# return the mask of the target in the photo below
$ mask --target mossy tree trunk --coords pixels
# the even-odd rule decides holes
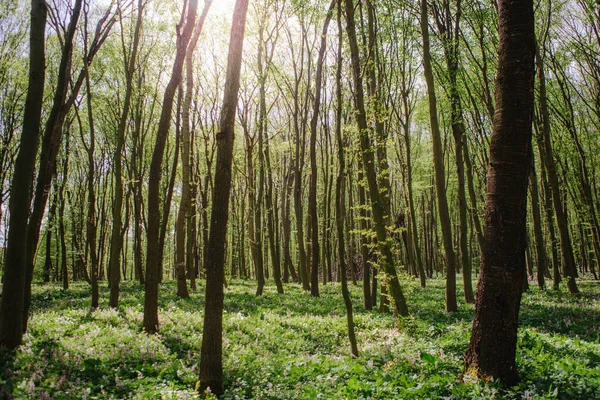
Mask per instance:
[[[385,275],[385,280],[394,303],[395,311],[399,316],[408,316],[408,309],[405,298],[399,283],[393,260],[387,229],[385,225],[386,217],[386,207],[379,191],[377,175],[375,168],[376,162],[373,152],[373,148],[366,117],[364,98],[364,90],[361,70],[359,49],[356,34],[354,5],[352,0],[345,0],[346,20],[346,29],[349,41],[354,89],[355,116],[358,127],[362,160],[369,191],[372,216],[378,245],[381,255],[380,263]]]

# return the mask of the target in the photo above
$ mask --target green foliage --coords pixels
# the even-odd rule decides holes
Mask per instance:
[[[600,338],[598,331],[600,308],[600,292],[597,285],[582,280],[583,297],[574,298],[563,292],[541,292],[533,287],[523,298],[517,360],[523,382],[506,391],[496,382],[461,380],[462,359],[469,340],[473,307],[462,304],[456,314],[444,313],[443,281],[433,279],[424,290],[414,280],[404,284],[412,306],[410,318],[399,320],[390,315],[367,312],[355,301],[355,320],[361,357],[350,359],[344,310],[338,284],[323,286],[320,298],[312,298],[296,285],[287,285],[285,295],[277,295],[274,286],[268,286],[264,297],[254,297],[254,283],[234,280],[227,289],[224,320],[225,399],[439,399],[487,398],[585,399],[600,398]],[[35,398],[77,399],[86,398],[182,399],[198,398],[195,392],[202,335],[203,286],[188,299],[177,299],[173,282],[161,286],[160,307],[161,330],[159,335],[149,337],[141,331],[143,290],[138,284],[126,283],[122,289],[122,306],[119,311],[107,309],[107,288],[103,287],[101,309],[89,311],[89,288],[84,284],[74,284],[68,292],[51,285],[34,287],[33,314],[25,343],[16,354],[2,353],[3,370],[9,371],[0,383],[7,390],[13,390],[16,399]],[[355,299],[359,298],[360,287],[351,287]]]

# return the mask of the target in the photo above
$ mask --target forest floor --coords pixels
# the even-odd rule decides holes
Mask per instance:
[[[264,297],[254,297],[254,282],[232,281],[226,291],[224,325],[225,399],[501,399],[600,399],[600,283],[580,280],[581,297],[571,297],[565,290],[541,292],[532,284],[522,303],[517,358],[522,383],[508,390],[501,389],[497,382],[470,381],[466,383],[459,379],[469,338],[474,307],[459,300],[459,311],[452,314],[444,313],[444,281],[429,279],[427,289],[420,289],[416,280],[403,281],[412,317],[401,321],[391,315],[363,310],[360,284],[352,288],[360,358],[350,359],[345,315],[339,283],[320,286],[321,298],[312,298],[297,285],[285,285],[286,295],[277,295],[274,285],[267,285]],[[57,285],[35,285],[30,328],[23,345],[7,365],[1,365],[0,386],[13,392],[16,399],[176,399],[195,398],[194,389],[197,378],[203,318],[203,281],[190,299],[178,299],[174,282],[162,284],[160,295],[160,335],[148,336],[142,332],[143,288],[131,282],[122,285],[120,311],[107,309],[108,288],[101,287],[101,308],[90,311],[90,290],[86,283],[77,283],[65,292]]]

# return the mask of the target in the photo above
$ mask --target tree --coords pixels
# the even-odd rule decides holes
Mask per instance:
[[[190,213],[192,197],[190,179],[192,169],[190,165],[191,139],[191,126],[190,115],[192,99],[194,89],[193,68],[193,58],[195,49],[211,4],[211,2],[207,2],[201,15],[198,21],[189,45],[185,61],[186,73],[186,84],[182,115],[182,193],[176,223],[176,264],[177,286],[177,296],[184,298],[189,298],[186,281],[186,258],[193,257],[189,252],[186,256],[186,223],[191,217]]]
[[[533,8],[533,1],[518,1],[500,0],[498,4],[499,20],[499,52],[495,110],[488,173],[485,219],[485,241],[481,265],[481,273],[477,288],[477,299],[471,339],[465,358],[465,372],[479,377],[499,379],[505,386],[512,386],[520,380],[515,362],[519,308],[524,282],[526,235],[527,191],[532,153],[531,143],[532,129],[535,42]]]
[[[338,39],[336,81],[337,82],[336,93],[337,108],[336,117],[336,132],[338,159],[338,173],[336,181],[336,200],[335,204],[336,214],[336,225],[338,236],[338,252],[339,274],[341,274],[341,279],[342,293],[346,310],[347,326],[348,333],[351,349],[351,355],[358,358],[358,348],[354,328],[354,324],[351,298],[348,288],[346,272],[346,262],[344,232],[344,226],[345,200],[344,191],[345,158],[344,154],[345,148],[342,133],[342,81],[341,77],[342,61],[342,5],[340,1],[337,5]],[[332,7],[336,5],[336,0],[332,1]]]
[[[541,135],[538,136],[538,144],[540,151],[543,166],[547,172],[548,181],[553,201],[564,265],[564,273],[568,277],[567,284],[568,289],[573,295],[579,292],[575,279],[577,273],[575,259],[566,215],[559,180],[551,137],[551,131],[550,118],[546,88],[546,83],[543,58],[536,56],[536,67],[538,72],[539,84],[539,104],[542,123]]]
[[[13,179],[10,194],[10,215],[3,281],[3,293],[0,305],[0,346],[14,348],[22,344],[23,328],[24,295],[26,280],[26,250],[27,226],[37,150],[40,134],[41,115],[43,99],[45,78],[45,32],[47,17],[47,6],[45,0],[32,0],[30,16],[31,20],[30,35],[30,57],[28,88],[23,119],[23,128],[20,141],[20,147],[15,164]]]
[[[456,290],[456,258],[453,246],[451,224],[446,193],[444,163],[441,135],[438,118],[437,103],[434,83],[433,70],[431,61],[428,18],[427,7],[427,0],[421,0],[421,28],[423,40],[423,62],[424,72],[427,88],[429,104],[429,113],[433,152],[433,157],[435,173],[435,185],[438,203],[439,214],[439,218],[442,229],[442,235],[445,253],[446,273],[446,311],[451,312],[457,311]]]
[[[346,19],[347,23],[346,28],[349,41],[352,66],[352,73],[355,93],[354,94],[355,116],[359,131],[361,154],[369,191],[372,216],[376,233],[377,243],[382,256],[381,260],[382,268],[385,273],[390,294],[393,299],[396,313],[401,316],[408,316],[408,309],[404,295],[400,286],[395,268],[385,223],[386,217],[385,212],[386,208],[378,187],[377,175],[375,169],[375,162],[369,129],[367,124],[364,100],[364,90],[361,71],[359,49],[356,37],[355,16],[353,0],[345,0]]]
[[[73,7],[71,17],[67,28],[56,26],[57,32],[64,30],[61,55],[55,91],[52,102],[52,107],[45,124],[43,133],[32,209],[27,228],[27,247],[25,297],[25,306],[23,310],[23,330],[26,330],[31,298],[31,285],[33,278],[35,256],[45,209],[51,186],[53,177],[56,171],[56,162],[63,134],[64,123],[69,112],[75,103],[86,76],[86,70],[92,63],[95,56],[108,36],[115,22],[111,5],[97,23],[94,36],[89,46],[85,51],[85,58],[86,68],[81,68],[77,78],[71,83],[71,68],[75,34],[82,6],[82,0],[77,0]],[[70,96],[68,90],[71,86]]]
[[[197,389],[202,395],[209,388],[212,393],[219,395],[223,392],[223,371],[222,352],[224,284],[225,254],[225,244],[227,232],[231,183],[235,120],[240,82],[240,76],[248,0],[238,0],[235,6],[229,44],[229,51],[223,105],[221,113],[220,131],[217,135],[217,157],[214,176],[215,186],[213,192],[213,206],[211,214],[208,261],[206,268],[206,287],[203,332],[199,379]]]
[[[113,164],[114,182],[114,196],[112,212],[112,227],[110,243],[110,256],[108,265],[110,281],[110,294],[109,305],[113,308],[118,308],[121,275],[120,268],[120,256],[123,242],[122,229],[123,186],[122,177],[122,156],[130,110],[133,92],[134,74],[137,63],[137,53],[138,53],[145,5],[144,0],[138,0],[137,9],[137,17],[134,32],[134,37],[129,49],[125,45],[123,25],[121,28],[121,41],[123,53],[126,86],[124,99],[117,130],[117,139],[114,154]],[[123,12],[119,9],[120,22],[123,18]]]
[[[311,225],[311,249],[312,253],[311,260],[311,294],[314,298],[319,296],[319,288],[318,269],[320,260],[319,237],[317,203],[317,177],[318,173],[316,153],[317,128],[321,103],[321,96],[323,73],[323,65],[326,48],[327,30],[332,17],[333,10],[336,4],[337,0],[333,0],[329,7],[323,26],[317,64],[315,83],[315,91],[313,109],[313,114],[310,123],[310,160],[311,170],[309,190],[309,210]]]
[[[457,178],[459,218],[459,239],[460,259],[463,275],[464,296],[467,303],[474,303],[474,296],[472,286],[471,260],[469,259],[468,242],[468,224],[465,182],[465,166],[463,162],[463,154],[465,139],[465,127],[462,104],[458,84],[460,45],[460,20],[462,12],[460,0],[456,1],[454,16],[452,15],[450,2],[446,0],[439,6],[435,3],[434,9],[438,30],[442,40],[447,69],[447,81],[451,112],[451,126],[455,144],[455,155]]]
[[[195,23],[198,0],[190,0],[187,9],[183,9],[181,19],[177,29],[177,49],[170,80],[165,90],[156,140],[149,172],[148,197],[147,260],[145,288],[144,315],[143,327],[147,333],[152,334],[158,332],[158,285],[161,279],[161,257],[159,233],[160,227],[160,198],[159,193],[162,164],[167,136],[171,123],[171,116],[176,92],[181,82],[183,66]],[[169,215],[162,215],[163,220]]]

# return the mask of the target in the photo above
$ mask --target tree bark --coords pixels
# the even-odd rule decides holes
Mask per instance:
[[[294,175],[293,170],[291,173],[287,170],[285,161],[284,160],[283,179],[282,213],[283,246],[284,256],[284,282],[287,283],[289,278],[288,273],[294,282],[298,282],[298,278],[292,261],[290,249],[291,235],[291,222],[290,218],[291,208],[290,201],[294,180]]]
[[[93,115],[92,98],[89,71],[87,71],[86,76],[87,105],[90,142],[86,149],[88,160],[88,166],[87,185],[88,195],[86,233],[86,245],[89,253],[90,261],[90,280],[92,292],[91,303],[92,308],[98,308],[99,302],[98,273],[97,240],[96,213],[96,196],[94,183],[95,177],[95,161],[94,157],[95,151],[95,128]]]
[[[147,333],[152,334],[158,332],[158,286],[161,278],[160,261],[161,256],[159,235],[160,225],[160,188],[161,168],[167,136],[171,123],[171,117],[176,91],[182,79],[182,71],[187,49],[195,24],[197,0],[190,0],[188,5],[187,20],[184,25],[184,13],[178,27],[177,48],[171,77],[164,94],[162,109],[157,134],[156,141],[150,167],[148,189],[148,218],[147,241],[147,262],[145,288],[144,315],[143,327]],[[162,218],[169,218],[166,214]]]
[[[123,35],[121,41],[126,74],[126,86],[123,107],[119,120],[117,131],[117,139],[113,157],[113,166],[114,180],[112,218],[113,222],[112,226],[110,244],[110,251],[108,267],[110,276],[110,293],[109,306],[113,308],[118,308],[121,275],[120,272],[120,256],[123,244],[122,227],[123,188],[122,175],[122,156],[133,90],[133,76],[135,67],[137,64],[137,54],[139,45],[144,7],[143,0],[138,0],[137,18],[134,33],[133,41],[129,55],[126,48]]]
[[[316,153],[317,127],[320,111],[323,74],[323,65],[327,42],[327,32],[337,0],[332,0],[329,7],[323,26],[321,34],[321,40],[318,57],[315,81],[315,93],[312,117],[310,123],[310,160],[311,170],[309,190],[309,210],[311,222],[311,249],[312,253],[311,262],[311,295],[314,297],[319,297],[319,278],[318,271],[320,260],[319,230],[317,204],[317,179],[318,171]]]
[[[463,155],[465,136],[465,129],[463,111],[458,86],[459,56],[460,36],[461,0],[456,0],[454,20],[450,14],[450,6],[449,1],[444,2],[443,10],[436,9],[436,20],[442,39],[448,74],[449,93],[451,113],[451,125],[454,141],[457,182],[459,217],[459,234],[460,266],[462,266],[464,294],[466,303],[474,303],[474,297],[472,285],[471,266],[468,249],[468,224]]]
[[[221,112],[220,131],[217,135],[217,156],[214,180],[213,203],[211,218],[207,272],[204,319],[199,378],[197,389],[203,395],[208,387],[217,397],[223,393],[223,363],[222,359],[223,325],[223,305],[224,295],[223,291],[225,259],[225,244],[229,211],[229,201],[231,189],[231,175],[233,155],[235,117],[237,108],[243,45],[248,5],[248,0],[238,0],[235,6],[231,31],[223,107]]]
[[[74,4],[69,24],[64,40],[52,108],[45,125],[39,160],[39,166],[32,210],[27,229],[27,248],[25,298],[25,303],[23,321],[23,330],[26,330],[31,298],[31,285],[33,278],[34,264],[41,227],[52,180],[56,170],[56,161],[62,137],[63,127],[67,114],[75,102],[84,80],[85,74],[83,68],[80,72],[78,77],[72,84],[71,96],[67,97],[73,48],[73,40],[83,1],[77,0]],[[90,66],[97,52],[107,37],[116,19],[110,17],[111,7],[97,23],[94,37],[86,54],[85,62]]]
[[[189,298],[189,294],[187,289],[186,256],[191,258],[191,254],[186,254],[187,243],[186,242],[186,223],[190,217],[191,197],[191,192],[190,177],[191,173],[190,162],[190,147],[191,128],[190,113],[194,88],[193,60],[194,52],[202,30],[209,9],[212,2],[207,2],[195,28],[193,35],[188,46],[185,62],[186,74],[186,84],[182,115],[182,185],[182,193],[176,223],[176,261],[177,293],[178,297],[185,298]]]
[[[533,1],[527,0],[516,2],[509,0],[499,0],[499,57],[492,139],[490,151],[490,163],[488,168],[485,222],[485,240],[472,333],[468,350],[465,356],[465,372],[485,379],[496,378],[505,386],[515,385],[520,379],[515,362],[519,308],[524,285],[526,236],[527,190],[532,154],[531,144],[534,91],[534,62],[535,46]]]
[[[0,345],[16,349],[22,342],[25,315],[25,295],[27,259],[26,246],[22,245],[27,242],[27,226],[38,143],[45,81],[45,31],[47,16],[47,6],[45,0],[32,0],[30,15],[31,20],[29,42],[30,49],[28,87],[23,118],[23,126],[20,142],[19,152],[16,159],[10,191],[9,207],[10,211],[9,227],[6,246],[3,282],[3,292],[0,305]]]
[[[378,184],[372,145],[367,124],[364,100],[364,91],[361,72],[359,49],[356,36],[354,5],[352,0],[345,0],[346,19],[347,23],[346,28],[349,40],[354,88],[355,115],[359,131],[361,154],[367,180],[371,202],[371,210],[379,249],[382,257],[380,261],[382,268],[386,275],[385,279],[394,302],[395,312],[401,316],[408,316],[408,309],[404,295],[400,286],[394,264],[387,231],[385,224],[386,218],[386,210],[385,203],[380,194]]]
[[[342,7],[341,2],[337,5],[338,35],[338,42],[336,79],[337,83],[336,96],[337,101],[336,124],[336,134],[338,150],[338,173],[336,181],[336,194],[335,198],[336,218],[336,223],[338,238],[338,266],[341,276],[341,281],[342,293],[346,310],[347,326],[348,334],[351,350],[351,356],[354,358],[359,356],[358,349],[354,326],[352,303],[348,287],[346,272],[345,237],[344,227],[345,215],[345,190],[344,186],[345,176],[345,159],[344,154],[345,148],[342,136],[342,99],[341,80],[342,58]],[[337,0],[333,0],[329,12],[329,19],[335,5]]]
[[[421,0],[421,28],[423,40],[423,65],[427,88],[429,103],[429,108],[435,178],[435,184],[438,203],[439,215],[440,223],[442,227],[442,234],[445,253],[446,271],[446,312],[457,312],[456,289],[456,259],[452,241],[452,231],[447,199],[446,194],[444,164],[441,134],[439,126],[436,96],[434,84],[433,70],[431,64],[428,21],[427,4],[427,0]]]
[[[547,267],[544,236],[543,236],[539,201],[539,197],[537,177],[534,164],[534,159],[532,156],[532,165],[530,173],[530,187],[532,202],[532,206],[531,204],[534,227],[534,234],[536,250],[537,264],[537,278],[538,286],[542,291],[545,287],[545,275]]]
[[[547,101],[545,76],[543,62],[539,49],[536,45],[536,57],[535,59],[540,90],[539,101],[539,105],[542,118],[542,134],[539,141],[543,152],[542,161],[545,165],[552,196],[559,234],[559,238],[563,257],[565,275],[567,278],[567,286],[570,293],[575,294],[579,293],[575,279],[576,273],[576,265],[568,226],[568,222],[564,211],[559,182],[553,152],[550,131],[550,119]]]

